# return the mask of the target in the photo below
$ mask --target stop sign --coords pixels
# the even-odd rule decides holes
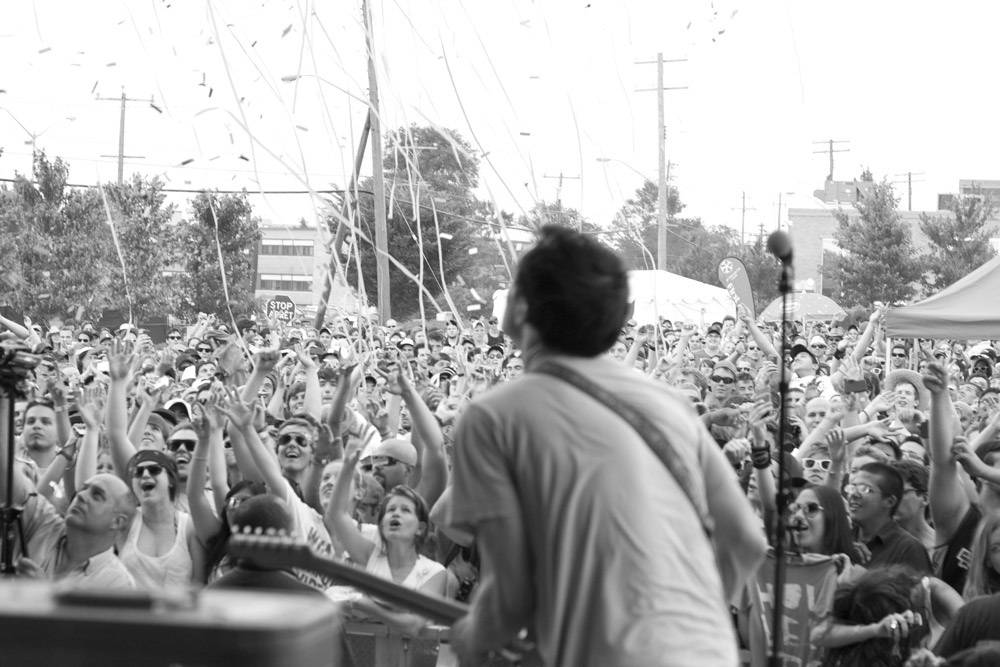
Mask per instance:
[[[266,303],[266,311],[267,317],[285,322],[290,322],[294,319],[295,313],[295,306],[291,298],[285,295],[275,295]]]

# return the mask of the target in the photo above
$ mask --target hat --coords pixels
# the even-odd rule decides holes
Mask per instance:
[[[169,428],[172,428],[177,425],[178,421],[177,416],[172,412],[164,407],[152,410],[151,416],[158,415],[163,419]]]
[[[716,362],[713,367],[713,372],[720,370],[726,370],[730,372],[735,377],[739,374],[735,366],[727,360],[723,359]]]
[[[820,345],[826,345],[826,339],[822,336],[818,335],[814,335],[809,341],[809,346],[812,347]]]
[[[713,334],[721,337],[721,328],[716,327],[713,327],[709,328],[705,335],[707,336],[709,335],[713,335]]]
[[[160,465],[164,468],[176,487],[178,480],[178,471],[176,462],[168,455],[162,451],[153,449],[144,449],[137,452],[129,461],[127,467],[130,477],[132,477],[136,468],[141,464],[147,462],[152,462]]]
[[[121,332],[133,331],[135,329],[135,325],[128,323],[123,323],[118,327],[118,331]]]
[[[394,319],[389,319],[385,322],[385,326],[389,327],[390,326],[398,326],[398,322]]]
[[[401,348],[407,345],[414,348],[415,343],[411,338],[405,337],[398,342],[397,346]]]
[[[236,321],[237,328],[241,333],[249,329],[252,329],[256,327],[256,324],[251,320],[247,318],[242,318]]]
[[[418,456],[417,451],[413,444],[407,440],[399,438],[390,438],[384,440],[372,450],[372,457],[383,456],[388,456],[396,459],[410,466],[415,466],[418,461]]]
[[[456,368],[453,364],[449,364],[449,365],[443,368],[439,373],[439,377],[443,380],[446,376],[449,377],[455,377],[458,373]]]
[[[156,429],[160,432],[164,439],[166,440],[172,427],[176,424],[176,421],[171,414],[171,420],[168,422],[164,415],[158,412],[152,412],[147,419],[147,425]]]
[[[884,383],[884,389],[888,391],[894,390],[896,386],[902,383],[907,383],[913,386],[917,392],[918,408],[922,411],[927,411],[929,404],[929,394],[919,373],[906,369],[898,369],[892,371],[886,375]]]
[[[832,338],[843,338],[845,333],[843,328],[838,325],[834,325],[828,332],[828,336]]]
[[[809,355],[812,360],[814,364],[818,362],[815,355],[806,345],[800,344],[795,344],[790,350],[790,355],[793,360],[801,353],[805,353]]]

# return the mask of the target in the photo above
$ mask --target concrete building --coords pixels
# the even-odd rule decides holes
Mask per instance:
[[[322,291],[323,283],[329,264],[329,254],[325,248],[323,234],[314,227],[290,226],[262,226],[260,243],[257,256],[257,271],[255,297],[266,300],[278,295],[288,296],[306,316],[314,313]],[[352,308],[355,300],[353,290],[341,283],[331,293],[329,306],[339,308]]]

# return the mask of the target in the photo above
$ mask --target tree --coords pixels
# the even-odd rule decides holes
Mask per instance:
[[[185,274],[179,278],[178,287],[183,295],[178,315],[191,317],[200,311],[229,318],[219,264],[219,254],[216,242],[216,222],[229,293],[229,304],[235,316],[253,312],[254,304],[256,251],[261,237],[258,218],[254,217],[246,193],[226,195],[202,191],[191,202],[192,218],[178,225],[178,246],[184,260]]]
[[[613,220],[608,241],[621,255],[628,269],[641,270],[655,269],[657,264],[658,232],[658,188],[656,184],[647,180],[621,208]],[[667,225],[668,259],[671,254],[677,256],[677,252],[669,253],[670,248],[681,242],[677,235],[678,229],[691,224],[689,220],[677,220],[673,218],[684,208],[676,188],[670,187],[668,194],[668,220]],[[668,261],[668,270],[672,270]]]
[[[66,186],[70,167],[59,158],[49,161],[42,150],[34,154],[32,181],[17,173],[12,189],[4,189],[0,198],[0,278],[6,286],[6,301],[17,310],[43,320],[50,317],[98,316],[112,302],[111,277],[114,271],[120,272],[118,262],[110,263],[111,236],[99,194],[94,189],[73,189]]]
[[[106,192],[125,266],[134,317],[138,320],[146,320],[178,312],[180,304],[179,283],[169,276],[168,269],[180,260],[178,228],[173,223],[176,207],[172,204],[165,204],[164,184],[159,178],[145,179],[139,175],[134,175],[131,181],[122,185],[107,185]],[[116,305],[127,313],[121,268],[112,275],[111,286],[114,293],[122,296],[122,302]]]
[[[486,205],[474,196],[473,191],[478,185],[478,159],[470,145],[456,132],[429,127],[410,126],[391,132],[387,138],[383,163],[387,185],[387,248],[389,255],[405,267],[405,272],[391,262],[389,267],[390,301],[393,316],[400,319],[418,315],[421,295],[417,280],[423,267],[423,285],[442,308],[448,308],[444,298],[446,290],[456,304],[467,299],[467,286],[457,281],[478,259],[468,251],[479,244],[492,216]],[[359,238],[357,251],[362,269],[361,276],[369,303],[377,303],[377,281],[372,184],[371,179],[363,179],[359,185],[357,228],[366,238]],[[353,255],[345,260],[346,279],[353,286],[358,287],[357,261]],[[425,306],[433,310],[433,306],[425,301]]]
[[[990,243],[993,232],[991,221],[997,211],[997,205],[990,197],[979,192],[956,198],[951,202],[950,209],[955,217],[920,215],[920,227],[930,242],[929,250],[921,255],[920,262],[925,272],[922,279],[923,285],[928,292],[936,292],[954,283],[973,269],[985,263],[997,254]]]
[[[839,265],[839,280],[842,286],[838,301],[845,306],[861,305],[870,308],[876,300],[888,303],[906,301],[911,297],[922,272],[918,261],[915,256],[909,230],[901,221],[896,208],[897,200],[889,183],[884,180],[876,184],[855,203],[856,215],[839,212],[835,214],[839,224],[835,237],[843,253]]]

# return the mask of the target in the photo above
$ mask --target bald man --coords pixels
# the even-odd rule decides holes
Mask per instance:
[[[26,546],[19,544],[17,570],[22,575],[66,582],[79,587],[98,588],[104,590],[129,590],[135,588],[133,579],[114,551],[116,538],[130,524],[135,512],[135,500],[128,486],[117,475],[98,474],[88,479],[73,497],[64,520],[46,499],[28,492],[29,484],[25,463],[18,461],[14,477],[14,497],[22,500],[24,508],[22,516]]]

